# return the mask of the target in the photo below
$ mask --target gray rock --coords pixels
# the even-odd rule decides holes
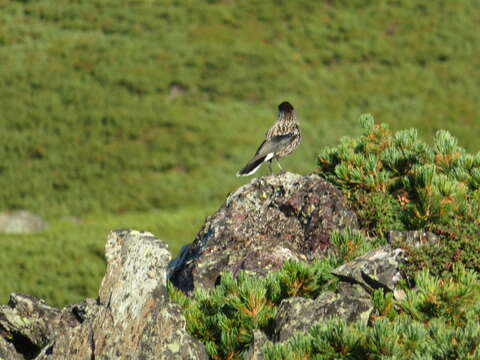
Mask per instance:
[[[331,250],[330,235],[333,230],[347,227],[358,228],[356,215],[347,209],[342,194],[332,185],[317,175],[302,176],[290,173],[281,174],[256,178],[230,195],[220,209],[208,218],[192,244],[183,249],[179,257],[170,264],[169,273],[175,286],[186,292],[192,291],[195,287],[211,288],[218,282],[221,271],[230,271],[235,274],[241,269],[253,274],[262,275],[278,269],[286,259],[309,261],[322,257]]]
[[[361,320],[366,323],[373,309],[373,303],[369,294],[359,285],[347,283],[340,285],[337,292],[328,292],[321,294],[318,298],[314,300],[298,297],[294,297],[283,300],[280,305],[275,320],[274,341],[285,341],[296,332],[307,332],[316,322],[325,320],[334,317],[343,319],[348,322]]]
[[[268,341],[266,334],[262,332],[263,331],[256,329],[258,330],[254,330],[253,337],[253,342],[250,347],[248,351],[244,356],[244,360],[263,360],[264,358],[262,351],[262,348],[264,344]]]
[[[392,230],[387,232],[387,239],[388,243],[392,245],[396,244],[405,243],[411,245],[409,246],[417,247],[421,246],[427,243],[431,243],[438,242],[438,237],[434,234],[430,232],[420,230],[412,231],[404,231]]]
[[[80,320],[75,314],[75,308],[77,305],[60,310],[49,306],[43,301],[30,296],[19,294],[11,294],[8,305],[4,306],[0,306],[0,329],[16,344],[19,351],[28,357],[38,354],[38,352],[58,335],[64,332],[67,328],[76,326],[80,324]]]
[[[20,339],[18,344],[13,343],[18,350],[21,340],[29,346],[20,352],[27,357],[39,360],[88,359],[96,358],[109,359],[208,359],[203,345],[185,332],[185,320],[178,305],[169,301],[166,289],[166,270],[171,257],[164,243],[149,233],[127,230],[119,230],[109,233],[106,247],[107,271],[100,288],[98,301],[88,299],[80,304],[70,306],[60,310],[50,307],[40,300],[25,296],[13,295],[9,306],[0,308],[0,329],[5,329],[0,334],[5,340],[14,335]]]
[[[371,290],[379,288],[383,288],[387,291],[393,291],[397,283],[402,277],[400,270],[400,266],[405,260],[404,250],[398,248],[394,249],[387,247],[382,247],[370,251],[362,256],[358,257],[351,261],[342,265],[334,270],[333,274],[342,280],[348,282],[356,283],[361,285],[365,288]]]
[[[371,297],[372,291],[379,288],[389,291],[396,291],[395,286],[401,278],[400,265],[406,260],[402,249],[393,249],[387,246],[373,250],[337,268],[332,272],[340,279],[336,292],[326,292],[321,294],[314,300],[294,297],[283,300],[280,305],[275,320],[274,341],[285,341],[297,331],[307,332],[316,322],[335,317],[343,319],[348,322],[360,320],[366,323],[374,307]]]
[[[284,341],[290,337],[296,332],[307,332],[313,324],[312,321],[317,321],[321,320],[320,316],[317,314],[322,312],[321,308],[325,304],[317,304],[315,300],[299,297],[293,297],[282,300],[275,318],[275,322],[274,341]],[[338,298],[333,292],[329,292],[324,295],[329,297],[328,301],[333,301]]]
[[[0,335],[0,359],[3,360],[23,360],[24,358],[21,354],[17,352],[13,344],[1,336]],[[1,331],[0,334],[1,335]]]
[[[27,211],[15,211],[17,212],[5,213],[0,213],[0,233],[15,234],[25,233],[29,233],[42,230],[47,226],[46,222],[39,216],[33,214]]]

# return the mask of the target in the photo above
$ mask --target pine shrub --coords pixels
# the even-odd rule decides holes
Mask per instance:
[[[376,124],[371,115],[363,115],[360,120],[364,131],[359,138],[343,138],[338,146],[324,149],[318,156],[319,174],[339,187],[358,216],[363,229],[371,236],[383,237],[387,230],[415,230],[422,229],[436,233],[440,238],[440,243],[428,244],[420,249],[411,248],[404,244],[409,254],[410,261],[407,270],[412,273],[427,266],[433,274],[451,271],[454,263],[461,262],[468,268],[480,270],[480,259],[477,255],[480,249],[479,225],[480,221],[480,153],[473,155],[458,146],[457,140],[446,131],[441,130],[437,132],[431,145],[419,140],[416,129],[401,130],[395,133],[391,132],[386,124]]]
[[[330,241],[335,247],[335,256],[338,266],[364,254],[369,251],[385,244],[385,240],[382,238],[368,238],[361,231],[353,229],[346,228],[339,230],[334,230],[331,235]]]
[[[343,320],[332,319],[317,324],[306,334],[298,334],[284,343],[277,344],[267,343],[264,348],[265,360],[294,359],[329,359],[333,360],[376,359],[480,359],[480,281],[476,272],[457,265],[453,270],[451,276],[442,279],[431,275],[425,270],[416,275],[417,289],[407,289],[405,300],[395,301],[390,293],[385,295],[378,291],[374,296],[374,302],[380,315],[372,317],[370,325],[360,322],[346,324]]]
[[[247,351],[253,339],[253,330],[258,329],[271,334],[273,321],[279,304],[285,298],[293,296],[300,296],[314,298],[322,291],[335,288],[336,279],[330,274],[338,262],[335,257],[331,257],[309,264],[293,261],[286,261],[280,270],[265,277],[256,277],[241,271],[237,277],[233,277],[231,273],[226,272],[222,274],[220,283],[212,290],[196,289],[191,296],[187,296],[170,284],[169,289],[170,297],[183,307],[189,333],[204,343],[208,354],[213,359],[239,359]]]

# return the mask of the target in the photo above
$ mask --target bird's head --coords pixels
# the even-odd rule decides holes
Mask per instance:
[[[287,112],[289,113],[293,111],[294,109],[292,105],[289,102],[285,101],[278,105],[279,112]]]

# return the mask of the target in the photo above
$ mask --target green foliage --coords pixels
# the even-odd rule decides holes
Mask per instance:
[[[427,266],[434,274],[450,270],[455,262],[460,261],[468,267],[480,270],[480,259],[476,255],[480,249],[480,234],[477,229],[480,224],[480,189],[478,179],[480,171],[480,153],[473,155],[467,153],[447,131],[441,130],[437,132],[431,146],[419,140],[415,128],[392,133],[386,124],[375,124],[372,115],[363,115],[360,119],[364,131],[362,136],[355,138],[343,138],[338,146],[324,149],[319,156],[319,173],[340,188],[359,217],[361,226],[371,235],[380,237],[388,230],[409,230],[424,229],[440,234],[442,244],[429,244],[420,249],[408,248],[410,261],[408,267],[412,272]]]
[[[406,300],[398,303],[401,309],[414,319],[421,322],[427,322],[434,318],[443,318],[447,324],[461,327],[465,326],[469,319],[473,319],[480,320],[480,283],[478,279],[478,273],[467,271],[461,266],[455,266],[451,276],[442,279],[433,277],[425,270],[417,273],[415,279],[419,291],[408,291]]]
[[[406,290],[406,300],[394,301],[391,294],[384,295],[380,290],[373,295],[374,302],[380,315],[372,319],[370,326],[360,322],[347,325],[343,320],[333,319],[315,325],[308,334],[298,334],[285,343],[277,344],[267,343],[263,350],[266,360],[293,359],[374,359],[480,359],[480,282],[477,273],[457,266],[451,276],[443,279],[431,276],[426,270],[417,275],[417,289]]]
[[[335,266],[338,261],[337,257],[328,257],[324,259],[315,261],[311,264],[287,260],[279,271],[275,276],[277,280],[270,286],[274,285],[281,290],[278,295],[272,300],[278,303],[282,299],[287,297],[298,296],[314,298],[323,290],[327,287],[334,286],[336,278],[331,275],[331,271],[335,268]]]
[[[362,255],[370,250],[385,244],[383,238],[366,238],[360,231],[348,228],[340,230],[335,230],[331,233],[330,241],[336,248],[336,258],[338,262],[338,265],[340,265]]]
[[[239,358],[246,352],[253,339],[253,330],[258,329],[271,333],[272,322],[281,300],[287,297],[294,296],[314,297],[324,290],[334,288],[336,281],[331,273],[337,260],[333,257],[308,265],[302,262],[286,261],[280,270],[265,277],[254,277],[242,272],[235,278],[229,273],[223,273],[219,285],[212,290],[196,289],[191,297],[188,297],[171,285],[168,287],[171,298],[183,307],[189,332],[204,343],[211,358],[226,359]]]
[[[361,223],[362,228],[367,229],[371,236],[382,236],[386,230],[394,229],[397,230],[404,230],[406,227],[402,220],[404,212],[402,208],[402,203],[392,196],[389,196],[382,192],[367,192],[360,189],[350,194],[348,199],[351,204],[355,204],[355,211]]]
[[[397,312],[395,308],[395,304],[394,297],[392,292],[388,292],[385,294],[383,289],[378,289],[373,292],[372,299],[375,308],[379,314],[380,317],[385,317],[391,320],[397,316]]]

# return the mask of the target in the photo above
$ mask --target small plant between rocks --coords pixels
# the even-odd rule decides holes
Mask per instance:
[[[382,291],[375,292],[373,297],[379,315],[372,316],[369,324],[357,322],[350,324],[338,319],[331,319],[316,325],[306,334],[297,334],[284,343],[275,344],[267,343],[264,348],[265,360],[320,359],[330,360],[347,359],[467,359],[480,359],[480,281],[477,273],[460,265],[453,268],[452,272],[448,277],[442,278],[430,275],[427,270],[418,272],[415,278],[417,284],[417,288],[406,290],[405,300],[395,301],[391,293],[384,295]]]

